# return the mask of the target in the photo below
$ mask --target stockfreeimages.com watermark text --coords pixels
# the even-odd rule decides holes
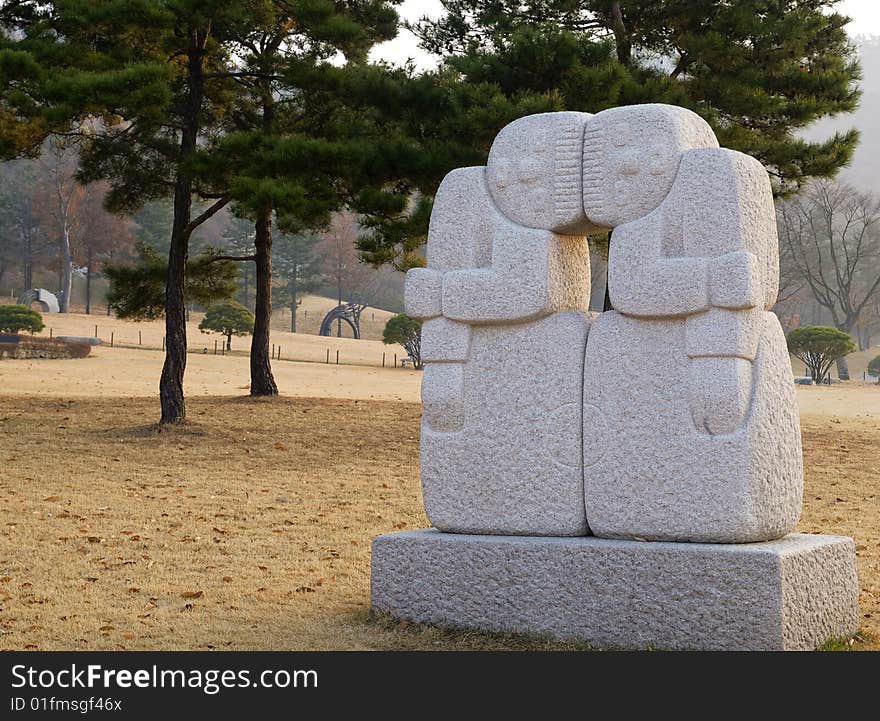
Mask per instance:
[[[73,663],[68,667],[57,669],[40,669],[21,664],[12,667],[12,688],[36,690],[75,689],[99,689],[110,692],[119,689],[198,689],[209,695],[217,694],[224,689],[318,688],[318,672],[312,669],[268,669],[253,673],[248,669],[164,669],[155,665],[145,668],[112,668],[97,664],[80,665]]]

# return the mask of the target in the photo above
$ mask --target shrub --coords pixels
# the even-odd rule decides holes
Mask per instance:
[[[0,332],[5,333],[18,333],[22,331],[28,331],[32,334],[40,331],[45,327],[40,313],[26,306],[20,305],[4,305],[0,307]]]
[[[836,328],[827,326],[806,326],[790,331],[787,337],[788,351],[803,362],[809,371],[815,383],[819,384],[823,381],[831,366],[836,360],[854,351],[855,346],[849,334]]]
[[[421,321],[412,318],[402,313],[389,318],[383,332],[383,343],[388,344],[400,344],[405,348],[416,369],[422,369],[420,351],[421,329],[422,325]]]
[[[878,383],[880,383],[880,355],[878,355],[869,362],[867,369],[868,373],[878,377]]]
[[[225,335],[227,339],[226,349],[231,351],[231,337],[235,335],[240,336],[253,332],[254,322],[254,317],[246,307],[232,300],[226,300],[214,304],[209,307],[205,316],[198,326],[204,332],[214,331]]]

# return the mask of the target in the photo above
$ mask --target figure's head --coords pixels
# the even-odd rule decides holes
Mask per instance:
[[[489,190],[499,210],[513,222],[524,226],[571,234],[582,234],[590,229],[583,210],[582,200],[581,163],[584,126],[591,115],[577,112],[557,112],[532,115],[521,118],[505,126],[495,138],[488,157],[486,174]]]
[[[718,143],[709,125],[698,115],[681,107],[657,104],[615,107],[590,117],[585,128],[583,154],[583,205],[586,215],[593,224],[611,228],[644,216],[659,206],[671,189],[682,152],[693,148],[718,147]]]

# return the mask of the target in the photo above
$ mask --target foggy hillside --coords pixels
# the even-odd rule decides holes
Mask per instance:
[[[851,165],[841,171],[839,178],[858,187],[862,190],[880,192],[880,37],[855,39],[860,51],[863,77],[861,83],[863,94],[858,110],[850,115],[843,115],[824,119],[816,123],[803,133],[804,137],[811,140],[825,139],[836,131],[844,131],[854,126],[860,131],[860,142]]]

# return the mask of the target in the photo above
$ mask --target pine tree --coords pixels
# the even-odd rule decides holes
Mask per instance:
[[[422,322],[402,313],[389,318],[383,331],[383,343],[388,344],[400,344],[406,349],[415,369],[420,370],[422,366],[421,355],[421,338]]]
[[[420,172],[407,176],[408,200],[376,205],[364,224],[368,231],[358,243],[364,258],[375,265],[391,264],[402,270],[424,262],[417,249],[424,242],[433,194],[445,171],[460,165],[483,165],[492,139],[505,123],[527,113],[569,110],[595,113],[613,106],[657,102],[686,106],[708,119],[722,145],[756,156],[770,172],[777,194],[791,194],[812,178],[832,176],[850,160],[859,137],[854,129],[817,144],[800,139],[796,131],[824,116],[850,112],[858,105],[860,68],[844,29],[847,18],[831,11],[838,0],[742,0],[734,3],[715,0],[580,0],[496,0],[442,0],[447,14],[436,20],[424,18],[411,26],[425,49],[443,57],[439,71],[419,78],[392,77],[398,85],[382,91],[397,102],[389,102],[381,120],[411,138],[424,154]]]
[[[831,176],[851,159],[858,137],[854,130],[814,144],[797,138],[796,131],[825,115],[850,112],[857,106],[860,73],[855,53],[843,27],[849,18],[830,11],[839,0],[740,0],[734,3],[715,0],[647,0],[593,1],[545,0],[524,3],[512,1],[450,0],[442,3],[449,12],[438,20],[423,20],[414,27],[425,48],[444,57],[448,65],[469,83],[496,82],[507,96],[525,92],[559,94],[566,109],[593,113],[612,106],[651,102],[668,102],[692,108],[712,124],[722,145],[749,153],[762,161],[775,178],[778,192],[789,193],[814,176]]]
[[[255,254],[254,241],[254,223],[247,219],[230,216],[222,234],[224,245],[231,256],[246,257],[252,258]],[[239,270],[240,290],[240,302],[249,309],[253,307],[251,302],[250,291],[253,280],[253,270],[250,262],[241,262]]]
[[[322,259],[315,250],[320,238],[307,234],[282,234],[278,235],[275,247],[275,266],[278,277],[284,282],[280,289],[279,296],[288,306],[291,315],[290,324],[290,332],[297,333],[297,312],[304,295],[316,291],[326,279],[322,273]]]
[[[240,336],[253,332],[255,320],[253,314],[241,304],[231,300],[226,300],[211,305],[199,325],[199,329],[203,332],[214,331],[226,336],[226,350],[231,352],[231,339],[234,334]]]
[[[286,167],[278,167],[278,158],[324,132],[308,113],[301,78],[320,72],[340,52],[349,65],[364,64],[368,49],[377,42],[392,38],[396,32],[397,15],[385,0],[357,0],[350,2],[281,3],[268,0],[248,1],[249,26],[229,43],[232,56],[238,60],[228,75],[236,87],[235,109],[225,125],[229,135],[216,144],[203,166],[213,186],[223,189],[235,203],[237,212],[254,220],[255,321],[250,358],[252,395],[274,395],[279,393],[270,369],[269,336],[272,302],[272,227],[276,213],[296,218],[303,227],[325,223],[329,212],[343,202],[333,185],[333,172],[347,160],[344,147],[332,149],[318,173],[313,164],[294,161]]]
[[[153,320],[163,317],[166,311],[166,282],[168,274],[167,257],[157,252],[147,244],[137,243],[136,250],[138,258],[135,263],[108,263],[103,270],[111,282],[107,297],[109,307],[116,312],[117,317],[135,320]],[[196,254],[188,256],[185,277],[184,301],[188,304],[196,304],[206,307],[218,302],[231,299],[235,292],[236,263],[210,249],[206,249]]]
[[[787,344],[789,352],[804,363],[815,384],[820,384],[825,379],[832,364],[855,350],[855,346],[849,334],[836,328],[827,326],[803,326],[789,332],[787,336]]]
[[[269,364],[268,333],[271,310],[271,225],[274,212],[296,217],[304,227],[320,224],[353,194],[352,186],[370,178],[361,172],[357,148],[370,146],[367,138],[327,137],[304,85],[325,74],[344,75],[364,63],[370,45],[394,36],[397,18],[391,0],[301,0],[287,3],[268,0],[139,0],[123,3],[85,3],[80,0],[21,3],[19,11],[0,14],[6,34],[0,42],[0,82],[6,86],[0,110],[0,149],[7,157],[30,153],[36,141],[53,132],[78,132],[85,141],[80,179],[106,179],[112,184],[107,203],[115,210],[133,212],[152,200],[171,198],[173,205],[166,287],[166,356],[160,386],[163,423],[185,419],[183,387],[186,353],[184,290],[190,238],[198,227],[230,203],[255,222],[257,282],[256,320],[251,357],[252,394],[277,393]],[[342,69],[329,63],[341,52],[348,62]],[[193,209],[197,198],[210,203],[202,210]]]
[[[6,86],[3,99],[21,121],[2,136],[5,153],[28,153],[26,133],[19,128],[42,127],[44,132],[77,133],[83,142],[79,179],[87,181],[106,179],[110,184],[108,204],[113,210],[133,212],[150,200],[171,196],[174,208],[165,291],[166,352],[160,385],[163,423],[184,420],[183,378],[186,364],[185,291],[189,239],[195,229],[230,201],[222,196],[199,215],[193,216],[193,199],[199,184],[192,168],[201,140],[215,132],[230,109],[229,91],[222,80],[212,82],[211,72],[228,64],[227,40],[245,21],[241,4],[208,0],[182,0],[172,3],[151,0],[99,3],[64,0],[50,3],[20,3],[29,13],[4,40],[2,80]]]
[[[303,78],[309,115],[321,126],[325,144],[289,149],[298,156],[311,157],[319,164],[333,158],[332,148],[345,148],[350,160],[339,171],[347,208],[357,214],[362,232],[357,244],[363,260],[374,266],[389,265],[400,271],[424,262],[419,250],[425,239],[434,193],[444,175],[455,167],[483,164],[492,141],[502,126],[524,115],[563,109],[558,97],[533,93],[506,95],[492,82],[462,83],[457,73],[445,70],[417,75],[411,67],[395,68],[365,66],[339,70],[330,70]]]

